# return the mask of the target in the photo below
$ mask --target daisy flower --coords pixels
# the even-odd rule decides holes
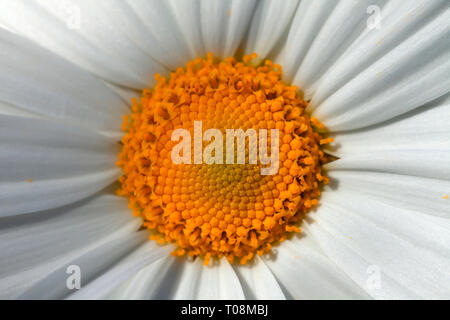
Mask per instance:
[[[0,0],[0,298],[15,299],[449,299],[450,291],[450,11],[447,0],[369,0],[349,1],[327,0],[126,0]],[[223,162],[225,147],[217,140],[227,129],[259,130],[259,150],[268,145],[267,154],[277,154],[274,174],[265,175],[262,171],[271,161],[261,153],[252,159],[250,146],[238,153],[236,162]],[[202,162],[201,156],[209,153],[215,158],[211,163]],[[177,144],[189,137],[188,147]],[[262,132],[267,132],[265,143],[261,143]]]

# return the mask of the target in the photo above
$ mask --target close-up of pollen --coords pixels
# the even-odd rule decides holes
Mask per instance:
[[[307,104],[298,93],[298,88],[282,83],[282,68],[268,59],[256,66],[251,63],[257,54],[245,56],[241,62],[232,57],[217,61],[210,53],[206,59],[197,59],[178,69],[167,78],[156,75],[157,85],[152,89],[145,89],[140,100],[133,100],[132,116],[125,116],[123,127],[125,134],[122,140],[123,148],[117,164],[123,171],[119,195],[128,197],[130,207],[135,215],[143,218],[145,227],[153,231],[150,238],[160,243],[173,242],[177,248],[172,254],[179,256],[187,255],[204,259],[207,266],[211,258],[220,258],[224,256],[232,263],[235,259],[244,265],[256,255],[269,252],[274,245],[287,239],[289,234],[300,232],[299,224],[308,210],[318,205],[321,185],[329,180],[322,174],[321,166],[328,160],[320,146],[332,141],[323,138],[315,129],[324,126],[304,112]],[[205,131],[212,128],[220,131],[224,137],[229,129],[277,132],[276,136],[264,136],[264,145],[268,145],[266,153],[274,153],[272,139],[278,139],[279,152],[276,158],[275,170],[269,174],[263,174],[261,161],[250,163],[250,137],[246,138],[245,163],[229,163],[225,158],[225,147],[219,142],[220,149],[213,149],[211,156],[216,159],[213,163],[189,161],[185,163],[173,163],[173,151],[179,142],[171,138],[177,129],[189,130],[190,137],[196,138],[194,122],[201,123],[200,144],[207,156],[208,146],[221,141],[207,141],[203,138]],[[189,150],[180,150],[182,156],[194,159],[195,147],[189,138]]]

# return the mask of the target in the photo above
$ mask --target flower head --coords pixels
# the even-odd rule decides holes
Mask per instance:
[[[45,298],[274,299],[360,299],[449,298],[450,188],[450,97],[450,13],[447,0],[340,0],[125,0],[0,0],[0,298]]]
[[[256,67],[249,64],[255,55],[243,57],[243,63],[231,58],[216,63],[210,54],[207,59],[196,59],[170,75],[170,79],[158,76],[154,90],[145,90],[140,102],[134,100],[132,117],[125,117],[124,129],[127,133],[122,140],[123,148],[118,165],[123,168],[124,174],[121,178],[122,187],[118,194],[129,196],[131,207],[136,216],[144,217],[144,226],[157,232],[151,238],[163,241],[175,241],[178,247],[174,254],[179,255],[203,256],[207,265],[210,257],[227,257],[231,263],[236,256],[243,265],[257,253],[261,255],[269,251],[273,244],[284,240],[290,232],[300,232],[297,224],[310,207],[317,205],[320,193],[319,182],[327,179],[321,175],[321,166],[326,160],[320,145],[327,141],[313,130],[309,116],[304,112],[307,105],[297,94],[297,87],[283,85],[281,68],[268,59],[263,65]],[[195,153],[195,145],[188,142],[187,163],[181,164],[173,162],[173,150],[176,144],[171,137],[180,127],[189,131],[190,137],[195,136],[194,121],[202,121],[203,131],[214,128],[227,136],[227,149],[229,130],[276,130],[276,137],[266,135],[260,148],[268,142],[275,147],[269,151],[276,154],[276,169],[270,174],[263,175],[257,157],[250,154],[249,149],[257,150],[256,134],[241,152],[244,163],[234,162],[234,150],[238,151],[232,135],[232,162],[228,160],[222,141],[215,141],[220,147],[212,150],[216,162],[192,164],[191,155]],[[203,132],[199,132],[201,147],[203,143]]]

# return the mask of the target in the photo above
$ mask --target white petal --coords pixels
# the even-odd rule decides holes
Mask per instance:
[[[309,225],[308,229],[331,259],[355,281],[375,298],[448,298],[450,282],[450,254],[448,250],[448,244],[450,240],[450,221],[435,217],[411,210],[407,210],[385,202],[383,197],[375,197],[347,188],[347,179],[341,177],[340,182],[343,186],[334,191],[325,192],[317,213],[312,215],[313,221]],[[379,281],[377,286],[370,286],[374,271]],[[392,183],[385,181],[386,186]],[[405,197],[405,201],[410,199]]]
[[[200,10],[200,0],[185,1],[173,0],[167,0],[170,5],[174,16],[174,20],[180,31],[184,40],[185,40],[191,54],[190,57],[194,59],[205,55],[205,52],[202,37]]]
[[[446,40],[450,35],[450,10],[448,9],[435,14],[434,18],[409,37],[394,48],[361,72],[326,99],[320,104],[311,103],[310,110],[332,131],[342,131],[361,128],[382,122],[415,109],[430,101],[434,100],[450,91],[450,42]],[[353,68],[353,58],[345,62],[346,68]],[[333,84],[332,80],[323,79],[323,84],[329,83]],[[364,55],[364,50],[357,53]],[[391,40],[387,41],[389,47]],[[404,39],[400,36],[397,40]]]
[[[327,7],[319,8],[317,19],[326,20],[319,26],[320,30],[311,44],[292,82],[304,91],[306,99],[310,99],[315,89],[315,84],[326,71],[345,51],[352,43],[363,31],[366,27],[367,14],[366,11],[370,5],[376,5],[381,7],[385,0],[376,1],[370,0],[363,0],[359,1],[341,1],[336,4],[333,0]],[[314,18],[310,23],[317,24]],[[329,14],[330,7],[332,7],[332,12]],[[296,24],[294,27],[300,27]]]
[[[104,81],[105,85],[106,85],[118,95],[119,95],[122,100],[128,107],[132,106],[132,99],[137,98],[137,99],[141,96],[141,92],[137,90],[127,88],[118,86],[108,82]],[[131,112],[128,108],[127,110],[127,114],[130,114]]]
[[[244,299],[244,294],[239,280],[228,261],[223,258],[215,265],[205,267],[201,258],[191,262],[186,261],[177,287],[175,291],[174,299],[180,300],[191,299],[198,299],[229,300]]]
[[[246,54],[250,54],[256,52],[259,60],[263,59],[268,57],[272,50],[276,50],[282,40],[285,33],[292,20],[299,2],[298,0],[288,0],[280,1],[262,0],[259,1],[254,14],[246,41],[244,50]]]
[[[388,204],[397,208],[418,212],[437,217],[450,218],[450,211],[449,200],[442,198],[450,194],[450,181],[438,180],[402,175],[398,175],[385,173],[369,172],[347,171],[333,171],[328,174],[332,180],[331,184],[334,189],[338,188],[345,183],[345,188],[349,188],[354,191],[370,196],[372,198],[382,199],[383,203]]]
[[[112,241],[111,241],[72,260],[65,265],[51,273],[49,276],[40,281],[18,298],[21,299],[62,299],[72,294],[75,290],[66,285],[72,271],[67,267],[74,266],[78,267],[81,283],[81,287],[88,286],[90,282],[99,277],[113,266],[118,263],[144,242],[148,240],[148,234],[144,232],[136,232]]]
[[[233,268],[239,278],[240,281],[245,294],[246,299],[255,300],[277,300],[286,299],[285,295],[284,295],[280,286],[272,273],[265,264],[263,260],[258,255],[251,264],[245,265],[234,265]]]
[[[289,33],[285,45],[282,50],[279,62],[283,66],[284,78],[287,82],[292,82],[293,78],[306,55],[314,40],[338,2],[337,0],[302,0],[297,9],[295,16],[289,29]]]
[[[103,130],[120,130],[123,115],[127,110],[126,106],[117,95],[100,81],[70,63],[29,41],[18,36],[0,29],[0,40],[2,44],[2,50],[0,54],[0,86],[2,90],[0,94],[0,102],[15,108],[23,115],[33,115],[74,122]],[[5,112],[2,107],[1,112],[11,114],[11,112]]]
[[[184,263],[184,259],[177,259],[170,255],[169,255],[156,261],[150,265],[137,272],[134,276],[112,291],[106,298],[114,300],[153,300],[172,299],[174,294],[175,289]]]
[[[50,0],[28,1],[20,0],[16,1],[0,1],[0,22],[16,32],[29,38],[65,58],[93,73],[112,82],[126,87],[143,88],[154,84],[154,73],[165,73],[166,69],[145,52],[134,42],[121,32],[122,24],[118,25],[103,7],[91,1],[85,0],[78,1],[66,0]]]
[[[158,245],[155,241],[148,241],[148,235],[143,231],[144,237],[141,239],[145,242],[120,261],[114,265],[110,266],[109,270],[105,272],[73,294],[68,297],[68,299],[76,300],[93,299],[102,299],[108,295],[111,291],[135,274],[146,266],[151,264],[168,255],[173,248],[167,245],[163,246]],[[82,258],[88,262],[92,262],[96,255],[94,254]],[[107,250],[102,253],[107,256]]]
[[[199,6],[198,1],[182,2],[163,1],[153,0],[115,0],[112,5],[110,1],[106,0],[101,2],[104,9],[111,13],[114,21],[120,21],[123,27],[121,31],[127,37],[133,40],[136,44],[157,61],[170,70],[174,70],[187,62],[203,54],[201,42],[196,42],[195,37],[200,37],[200,20],[193,21],[192,25],[182,25],[185,20],[190,21],[199,15]],[[192,39],[194,45],[190,44]]]
[[[174,295],[173,299],[183,300],[186,299],[195,299],[199,291],[198,285],[202,270],[204,269],[204,266],[199,258],[194,261],[186,261],[183,266],[183,269],[178,277],[179,277],[177,286],[174,291]]]
[[[373,197],[360,193],[355,195],[355,191],[343,185],[336,191],[325,192],[323,198],[324,207],[330,208],[331,207],[337,212],[346,211],[342,217],[350,216],[354,213],[366,223],[370,222],[400,238],[408,241],[412,243],[417,247],[423,248],[436,254],[450,258],[450,252],[447,247],[450,242],[450,219],[444,219],[440,217],[433,216],[417,211],[399,208],[392,204],[387,204],[383,202],[381,198]],[[319,209],[317,216],[324,218]],[[342,179],[342,184],[346,180]]]
[[[135,218],[129,211],[126,200],[115,196],[104,195],[66,207],[45,212],[41,212],[37,215],[24,215],[0,219],[0,290],[2,298],[13,298],[27,290],[54,271],[64,266],[77,257],[117,238],[137,231],[141,223],[140,219]]]
[[[382,9],[379,29],[366,28],[358,38],[336,62],[331,67],[321,79],[313,98],[312,105],[317,106],[349,81],[392,50],[397,46],[419,30],[433,19],[437,13],[446,7],[446,0],[414,1],[396,1],[389,1]]]
[[[364,259],[341,242],[340,242],[328,232],[315,223],[306,229],[309,230],[321,247],[327,254],[330,259],[344,272],[348,274],[350,278],[364,288],[376,299],[419,299],[420,297],[411,292],[406,288],[400,285],[390,277],[382,273],[380,267]]]
[[[241,42],[245,34],[250,23],[253,12],[255,7],[256,1],[252,0],[235,0],[231,1],[201,1],[201,17],[203,41],[206,52],[212,52],[215,56],[224,57],[232,56]]]
[[[368,297],[354,282],[343,273],[324,255],[316,248],[307,234],[303,233],[302,237],[284,241],[281,245],[275,248],[275,257],[271,258],[265,258],[265,262],[270,268],[287,295],[288,299],[364,299]]]
[[[117,179],[121,172],[115,165],[119,148],[117,143],[83,127],[66,124],[62,124],[52,121],[0,115],[0,145],[1,149],[0,158],[0,216],[14,215],[39,211],[53,208],[74,202],[89,196],[102,189]]]
[[[41,119],[45,119],[45,117],[36,114],[23,109],[21,109],[11,104],[3,102],[0,102],[0,115],[5,115],[23,117],[34,118]]]
[[[431,145],[430,148],[416,149],[418,148],[395,150],[381,150],[370,153],[364,153],[346,157],[338,160],[324,167],[328,170],[359,170],[401,174],[429,178],[450,180],[450,148],[444,149],[433,149]]]
[[[329,164],[325,167],[330,170],[361,170],[386,172],[439,179],[450,180],[450,128],[448,124],[450,117],[450,101],[447,96],[420,109],[416,112],[369,129],[339,134],[335,136],[336,148],[334,152],[340,159]]]

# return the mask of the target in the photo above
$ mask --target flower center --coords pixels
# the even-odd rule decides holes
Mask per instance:
[[[174,242],[178,248],[172,254],[202,257],[207,265],[211,257],[226,257],[231,263],[236,257],[243,265],[255,256],[270,251],[273,245],[285,240],[289,233],[300,232],[298,224],[309,209],[317,205],[320,194],[319,184],[329,182],[321,173],[321,166],[327,159],[320,146],[331,141],[323,138],[312,128],[321,126],[320,122],[304,113],[307,103],[296,94],[298,88],[283,84],[281,67],[268,60],[259,66],[251,66],[250,61],[257,56],[253,54],[238,62],[234,57],[215,62],[211,54],[205,59],[197,59],[172,73],[169,79],[156,75],[157,84],[153,90],[144,90],[140,102],[133,100],[132,115],[124,118],[123,129],[126,133],[122,140],[123,148],[117,165],[122,168],[121,187],[117,194],[128,197],[130,206],[135,215],[143,218],[145,227],[152,231],[151,239],[161,242]],[[251,154],[251,135],[244,136],[245,156],[238,162],[239,154],[233,159],[226,159],[230,151],[218,141],[229,134],[230,129],[243,132],[259,132],[259,154]],[[174,133],[180,129],[190,134],[184,141],[189,148],[179,148],[179,136],[174,138]],[[267,154],[276,155],[272,163],[262,161],[266,154],[260,151],[267,145]],[[177,146],[181,156],[185,161],[173,161],[174,151]],[[205,132],[215,128],[216,135],[209,140]],[[197,149],[204,156],[202,162],[196,161]],[[239,146],[227,138],[232,144],[231,151],[239,150]],[[269,167],[276,168],[268,174],[260,170]],[[261,142],[262,132],[267,132],[265,144]],[[208,155],[215,160],[207,162]]]

